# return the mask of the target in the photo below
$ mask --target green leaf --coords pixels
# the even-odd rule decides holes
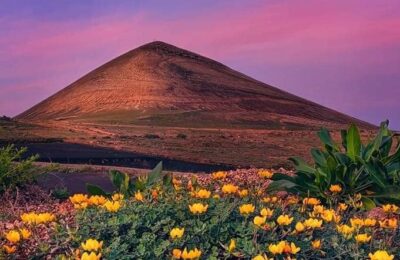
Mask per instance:
[[[99,186],[87,183],[86,184],[86,188],[90,196],[91,195],[96,195],[108,197],[106,196],[110,195],[106,192],[100,187]]]
[[[122,172],[115,170],[111,170],[109,173],[109,174],[111,181],[115,187],[115,188],[120,189],[124,180],[124,174]]]
[[[326,167],[327,163],[326,159],[323,153],[323,152],[318,149],[314,148],[312,148],[311,151],[311,153],[313,157],[316,164],[321,167]]]
[[[162,170],[162,161],[156,165],[156,166],[148,175],[147,184],[148,186],[152,186],[154,184],[163,177],[161,176]]]
[[[315,175],[315,168],[312,167],[307,164],[303,159],[297,157],[293,157],[288,159],[293,162],[295,166],[296,170],[304,173],[308,176],[311,177],[311,175]]]
[[[349,129],[347,133],[346,139],[347,141],[347,154],[354,162],[355,160],[357,158],[355,157],[360,155],[361,145],[361,141],[358,128],[357,129],[356,125],[352,124]]]
[[[347,152],[347,130],[343,129],[341,131],[342,145],[345,149]]]
[[[294,177],[290,176],[286,174],[278,173],[274,173],[271,179],[271,180],[276,181],[283,180],[287,180],[292,182],[296,182],[295,181]]]
[[[371,157],[374,152],[379,150],[380,147],[382,142],[383,136],[385,136],[388,130],[387,131],[387,127],[388,121],[384,121],[386,122],[382,122],[380,126],[380,129],[377,136],[375,138],[372,147],[369,149],[368,150],[365,155],[365,161],[368,161]]]
[[[326,128],[322,128],[321,130],[317,132],[317,134],[322,142],[327,148],[328,149],[332,151],[332,150],[336,151],[338,150],[335,143],[333,141],[328,130]]]
[[[376,206],[375,202],[371,199],[366,197],[362,197],[361,200],[363,204],[363,208],[367,210],[370,210],[376,207]]]
[[[372,161],[374,162],[364,163],[365,169],[371,178],[373,182],[377,184],[380,188],[385,188],[388,184],[387,180],[386,179],[386,174],[383,169],[379,166],[377,161],[376,160]]]
[[[281,191],[293,188],[297,185],[296,184],[288,180],[285,180],[281,179],[283,180],[274,181],[269,184],[266,190],[268,192],[277,191]]]

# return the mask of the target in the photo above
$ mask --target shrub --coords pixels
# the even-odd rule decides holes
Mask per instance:
[[[187,137],[187,135],[182,133],[178,133],[180,134],[177,134],[176,138],[181,139],[186,139]]]
[[[176,185],[175,190],[166,190],[162,187],[156,188],[156,196],[154,189],[143,191],[141,200],[134,197],[119,197],[113,202],[120,206],[115,210],[111,210],[104,206],[92,203],[92,198],[78,195],[72,200],[77,206],[84,200],[89,204],[83,208],[79,207],[76,215],[77,227],[76,231],[66,229],[57,235],[59,238],[65,235],[71,249],[78,249],[82,241],[93,238],[103,242],[102,255],[107,259],[170,259],[175,249],[201,250],[201,259],[251,259],[257,255],[264,254],[269,258],[280,259],[317,259],[366,259],[369,254],[383,248],[391,254],[399,254],[400,241],[397,222],[399,210],[387,213],[386,217],[394,223],[389,227],[389,222],[366,218],[366,212],[350,205],[328,208],[321,205],[314,206],[307,202],[303,202],[294,196],[280,197],[262,195],[256,187],[241,186],[249,191],[247,196],[242,196],[239,191],[229,194],[220,189],[225,183],[218,180],[208,186],[194,187],[187,182],[175,181]],[[294,246],[285,249],[283,253],[279,248],[280,241]],[[200,213],[193,210],[195,204],[202,204],[205,208]],[[172,235],[174,229],[184,230]],[[233,239],[235,246],[230,246]],[[63,241],[62,246],[67,245]]]
[[[66,187],[59,187],[61,188],[56,188],[51,191],[51,195],[55,198],[61,200],[66,200],[71,195]]]
[[[127,173],[125,173],[115,170],[110,170],[109,175],[110,179],[117,192],[127,197],[132,195],[138,191],[143,191],[156,185],[162,185],[166,188],[172,188],[172,178],[171,174],[165,173],[162,172],[162,162],[160,162],[148,175],[144,176],[134,176],[130,177]],[[110,197],[108,196],[112,195],[105,192],[100,186],[90,184],[86,184],[87,190],[89,194],[94,195],[98,195]]]
[[[294,193],[299,194],[304,197],[310,196],[317,197],[328,203],[342,202],[355,196],[360,196],[365,207],[371,208],[375,206],[375,203],[390,202],[400,202],[400,144],[393,148],[394,142],[394,136],[388,128],[388,121],[381,123],[379,131],[375,138],[370,142],[366,144],[362,144],[358,128],[352,124],[348,130],[342,130],[342,148],[332,140],[329,132],[325,129],[321,130],[318,135],[324,145],[324,150],[313,148],[311,152],[314,162],[313,166],[308,165],[305,161],[299,158],[291,158],[290,160],[295,164],[296,172],[295,176],[289,176],[277,173],[273,178],[274,182],[269,186],[269,191],[278,190],[285,190]]]
[[[39,156],[32,156],[26,159],[21,159],[23,154],[27,151],[27,148],[22,148],[18,149],[13,145],[9,145],[0,149],[0,193],[2,193],[8,189],[13,189],[18,186],[21,186],[34,180],[35,174],[35,168],[32,164]]]
[[[155,134],[145,134],[144,137],[148,139],[158,139],[161,137],[159,135]]]

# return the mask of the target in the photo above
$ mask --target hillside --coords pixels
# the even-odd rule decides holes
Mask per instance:
[[[17,136],[33,135],[44,138],[62,138],[65,144],[56,147],[66,157],[59,162],[70,161],[71,153],[78,154],[82,151],[71,151],[68,143],[88,145],[99,148],[99,153],[90,152],[83,157],[94,159],[85,161],[90,162],[98,160],[103,148],[129,152],[155,158],[160,158],[198,164],[221,165],[232,167],[267,167],[288,165],[287,158],[291,156],[300,156],[309,158],[309,148],[320,144],[314,132],[323,126],[331,129],[335,138],[340,136],[339,130],[353,121],[363,129],[363,137],[368,138],[371,125],[255,80],[213,60],[162,42],[151,42],[120,56],[89,73],[70,85],[15,118],[18,122],[36,126],[28,131],[21,130]],[[55,159],[53,154],[54,146],[41,146],[42,158]],[[121,163],[110,157],[101,161]],[[126,158],[127,161],[141,161],[137,158]],[[152,167],[144,164],[143,167]]]
[[[324,107],[260,82],[231,69],[225,65],[199,55],[162,42],[151,42],[120,56],[89,73],[57,93],[16,117],[16,119],[26,121],[61,120],[72,119],[76,120],[126,123],[194,127],[230,127],[275,129],[280,128],[300,128],[305,129],[327,124],[333,126],[355,122],[365,127],[371,126],[366,123]]]

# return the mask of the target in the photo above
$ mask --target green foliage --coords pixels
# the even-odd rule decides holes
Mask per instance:
[[[133,195],[137,191],[142,191],[149,188],[159,185],[163,185],[167,188],[172,188],[172,175],[168,173],[162,173],[162,161],[156,165],[156,166],[152,171],[145,176],[134,176],[130,177],[127,173],[125,173],[115,170],[110,170],[109,175],[110,179],[117,192],[122,194],[127,197]],[[108,196],[110,195],[99,186],[90,184],[86,184],[87,191],[91,195],[97,195]]]
[[[67,198],[71,195],[70,194],[67,188],[66,187],[62,187],[60,188],[56,188],[51,191],[51,195],[55,198],[60,200],[64,200],[69,199]]]
[[[356,194],[361,194],[364,205],[369,208],[375,206],[375,203],[390,202],[400,202],[400,187],[399,183],[400,169],[400,146],[398,141],[394,148],[395,138],[393,134],[388,128],[388,121],[382,123],[378,133],[374,139],[368,143],[364,145],[361,141],[359,130],[355,125],[351,125],[348,130],[342,130],[341,134],[342,138],[341,147],[334,142],[328,130],[323,129],[317,133],[324,146],[323,150],[313,148],[311,152],[314,162],[313,166],[308,165],[305,161],[299,158],[291,158],[290,160],[294,163],[296,170],[295,176],[289,176],[277,173],[273,178],[274,182],[269,186],[269,191],[285,189],[290,192],[297,193],[304,197],[309,196],[317,197],[329,203],[336,201],[343,201],[354,196]],[[341,185],[342,191],[334,196],[329,191],[330,186],[336,184]]]
[[[378,229],[374,232],[374,238],[370,243],[361,245],[357,243],[354,238],[349,239],[339,233],[334,222],[324,223],[322,228],[299,233],[293,231],[297,222],[306,220],[313,211],[311,207],[301,210],[302,205],[282,203],[266,204],[256,197],[241,198],[237,196],[232,196],[202,200],[191,197],[188,191],[182,190],[176,193],[172,191],[163,191],[156,201],[152,200],[150,191],[143,192],[145,199],[142,203],[127,198],[119,212],[111,213],[100,207],[92,207],[78,212],[76,217],[77,225],[77,230],[72,233],[68,232],[70,248],[79,248],[81,242],[89,238],[94,238],[104,242],[102,253],[105,259],[171,259],[171,253],[173,249],[196,248],[202,251],[202,259],[250,259],[259,253],[266,253],[271,256],[268,250],[268,246],[282,240],[293,242],[302,249],[295,257],[299,259],[365,259],[369,252],[373,252],[381,248],[383,244],[390,246],[392,254],[399,253],[399,233],[392,230]],[[253,219],[265,207],[273,209],[274,213],[267,221],[265,228],[256,227],[253,223]],[[205,203],[209,206],[206,213],[199,215],[193,215],[189,210],[189,205],[197,202]],[[288,226],[283,227],[276,224],[276,218],[282,214],[287,214],[294,218],[293,222]],[[256,209],[254,213],[244,216],[239,213],[239,206],[245,203],[252,203]],[[342,213],[341,218],[348,223],[350,217],[366,213],[357,209],[351,208]],[[183,237],[178,239],[172,239],[168,233],[176,227],[185,229]],[[322,251],[311,248],[311,240],[322,240]],[[236,249],[230,253],[227,248],[231,239],[236,240]],[[284,259],[282,255],[275,259]]]
[[[33,181],[35,176],[36,169],[32,164],[39,156],[32,156],[26,159],[25,160],[21,159],[23,154],[27,151],[27,148],[15,148],[14,145],[9,145],[0,149],[0,193],[2,193],[8,189],[13,189],[18,186],[22,186]]]

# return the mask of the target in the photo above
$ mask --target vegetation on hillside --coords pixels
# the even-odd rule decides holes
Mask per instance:
[[[19,186],[22,186],[28,184],[34,180],[35,173],[35,169],[32,164],[37,158],[37,156],[32,156],[26,159],[22,159],[23,154],[26,152],[27,148],[17,148],[12,145],[8,145],[8,146],[0,148],[0,194],[9,189],[13,189]]]
[[[48,257],[54,259],[250,259],[258,260],[273,259],[358,259],[385,260],[400,255],[400,235],[398,222],[400,215],[398,188],[399,160],[399,145],[391,147],[396,143],[386,121],[381,126],[376,138],[368,144],[361,143],[357,127],[353,126],[343,133],[342,149],[332,141],[328,131],[322,130],[319,135],[324,144],[324,150],[312,149],[315,166],[309,166],[299,159],[293,159],[297,170],[295,174],[274,173],[268,170],[259,169],[255,178],[233,182],[229,172],[216,172],[207,177],[199,178],[178,177],[163,173],[160,164],[148,175],[131,177],[115,170],[109,173],[117,192],[107,193],[99,187],[87,184],[89,194],[74,194],[69,198],[68,209],[57,212],[48,212],[41,210],[24,212],[6,231],[0,241],[3,256],[14,259],[30,257],[36,259]],[[48,230],[47,240],[43,242],[43,230]],[[72,218],[65,216],[72,213]]]
[[[362,144],[358,128],[352,124],[349,129],[342,131],[342,148],[332,140],[328,130],[322,129],[318,134],[324,146],[324,150],[314,148],[310,151],[315,162],[313,167],[309,165],[299,158],[291,158],[295,165],[297,171],[294,176],[289,176],[281,174],[275,174],[273,179],[275,182],[269,187],[269,191],[283,189],[289,192],[305,197],[311,195],[318,198],[331,205],[332,203],[343,202],[355,196],[359,196],[366,207],[371,208],[375,207],[375,203],[400,203],[400,143],[395,141],[394,134],[388,129],[388,121],[381,123],[379,131],[375,138],[366,144]],[[329,192],[330,187],[334,187],[339,185],[338,196],[332,197]]]

